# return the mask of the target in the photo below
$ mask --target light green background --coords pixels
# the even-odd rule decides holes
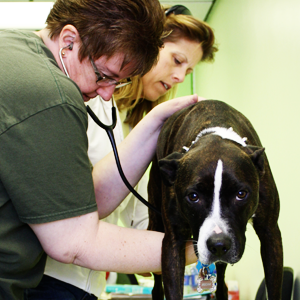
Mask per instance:
[[[202,63],[195,70],[196,92],[203,97],[222,100],[235,107],[248,117],[256,129],[265,148],[277,185],[281,200],[281,209],[279,223],[282,233],[284,249],[284,264],[293,268],[298,290],[299,290],[300,266],[299,250],[300,242],[299,234],[300,228],[300,203],[298,191],[300,163],[297,154],[300,148],[299,135],[299,113],[300,45],[300,0],[217,0],[207,21],[214,28],[217,40],[220,49],[213,64]],[[245,253],[241,261],[232,267],[228,266],[226,280],[236,280],[240,283],[240,300],[254,300],[257,289],[264,275],[259,252],[260,248],[259,242],[252,228],[248,225],[246,249]],[[178,96],[191,94],[191,79],[189,75],[183,84],[179,85]]]
[[[300,90],[299,86],[300,72],[300,0],[217,0],[207,22],[213,27],[219,47],[214,64],[202,63],[195,69],[196,83],[196,92],[205,98],[222,100],[233,106],[248,117],[256,129],[265,148],[279,192],[281,201],[281,207],[279,225],[281,229],[284,248],[284,265],[292,267],[296,278],[296,285],[299,290],[300,264],[299,251],[300,241],[300,201],[298,192],[300,163],[298,153],[300,145],[299,138],[300,123],[299,119],[300,97]],[[240,300],[254,300],[257,289],[264,275],[260,255],[260,243],[250,224],[247,230],[247,238],[245,254],[240,262],[233,266],[228,266],[225,280],[238,280],[240,288]],[[189,84],[187,81],[179,90],[179,94],[190,93]]]

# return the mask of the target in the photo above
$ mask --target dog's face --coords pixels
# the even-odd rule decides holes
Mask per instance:
[[[244,251],[245,243],[245,234],[247,223],[255,212],[259,199],[259,173],[263,171],[263,149],[253,151],[249,149],[243,149],[231,142],[225,141],[218,137],[205,137],[198,146],[193,148],[185,154],[174,153],[159,162],[161,174],[165,182],[176,195],[176,203],[182,215],[189,224],[193,238],[196,242],[195,247],[200,261],[204,264],[210,264],[217,261],[233,264],[240,260]]]

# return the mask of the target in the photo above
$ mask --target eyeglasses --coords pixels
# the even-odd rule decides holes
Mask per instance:
[[[119,81],[117,81],[114,79],[108,76],[103,73],[100,73],[100,72],[97,68],[92,58],[90,56],[90,60],[95,73],[97,77],[97,78],[96,82],[98,86],[104,86],[102,87],[115,85],[115,88],[120,88],[132,83],[131,79],[129,78]]]

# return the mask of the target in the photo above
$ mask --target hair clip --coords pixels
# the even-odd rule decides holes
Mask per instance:
[[[176,15],[192,15],[191,11],[186,7],[182,5],[175,5],[171,7],[165,11],[165,15],[167,16],[171,14],[172,13],[174,13]]]

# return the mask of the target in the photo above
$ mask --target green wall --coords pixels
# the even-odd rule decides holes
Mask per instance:
[[[265,148],[279,192],[281,200],[281,207],[279,225],[281,229],[284,248],[284,265],[293,267],[295,277],[300,278],[300,260],[299,256],[300,240],[299,236],[300,226],[300,200],[298,192],[300,165],[298,154],[300,143],[300,123],[299,119],[300,101],[300,90],[299,86],[300,72],[300,0],[217,0],[207,22],[214,28],[219,48],[214,64],[201,63],[195,71],[196,81],[196,92],[203,97],[222,100],[235,107],[248,117],[256,129]],[[254,299],[258,287],[264,275],[260,255],[260,243],[250,224],[247,229],[247,238],[245,254],[240,262],[233,266],[227,266],[226,280],[238,280],[240,287],[240,295],[242,300]]]
[[[191,94],[193,93],[192,88],[192,74],[188,74],[190,75],[187,75],[182,83],[178,84],[178,88],[176,93],[176,97],[179,97]]]

